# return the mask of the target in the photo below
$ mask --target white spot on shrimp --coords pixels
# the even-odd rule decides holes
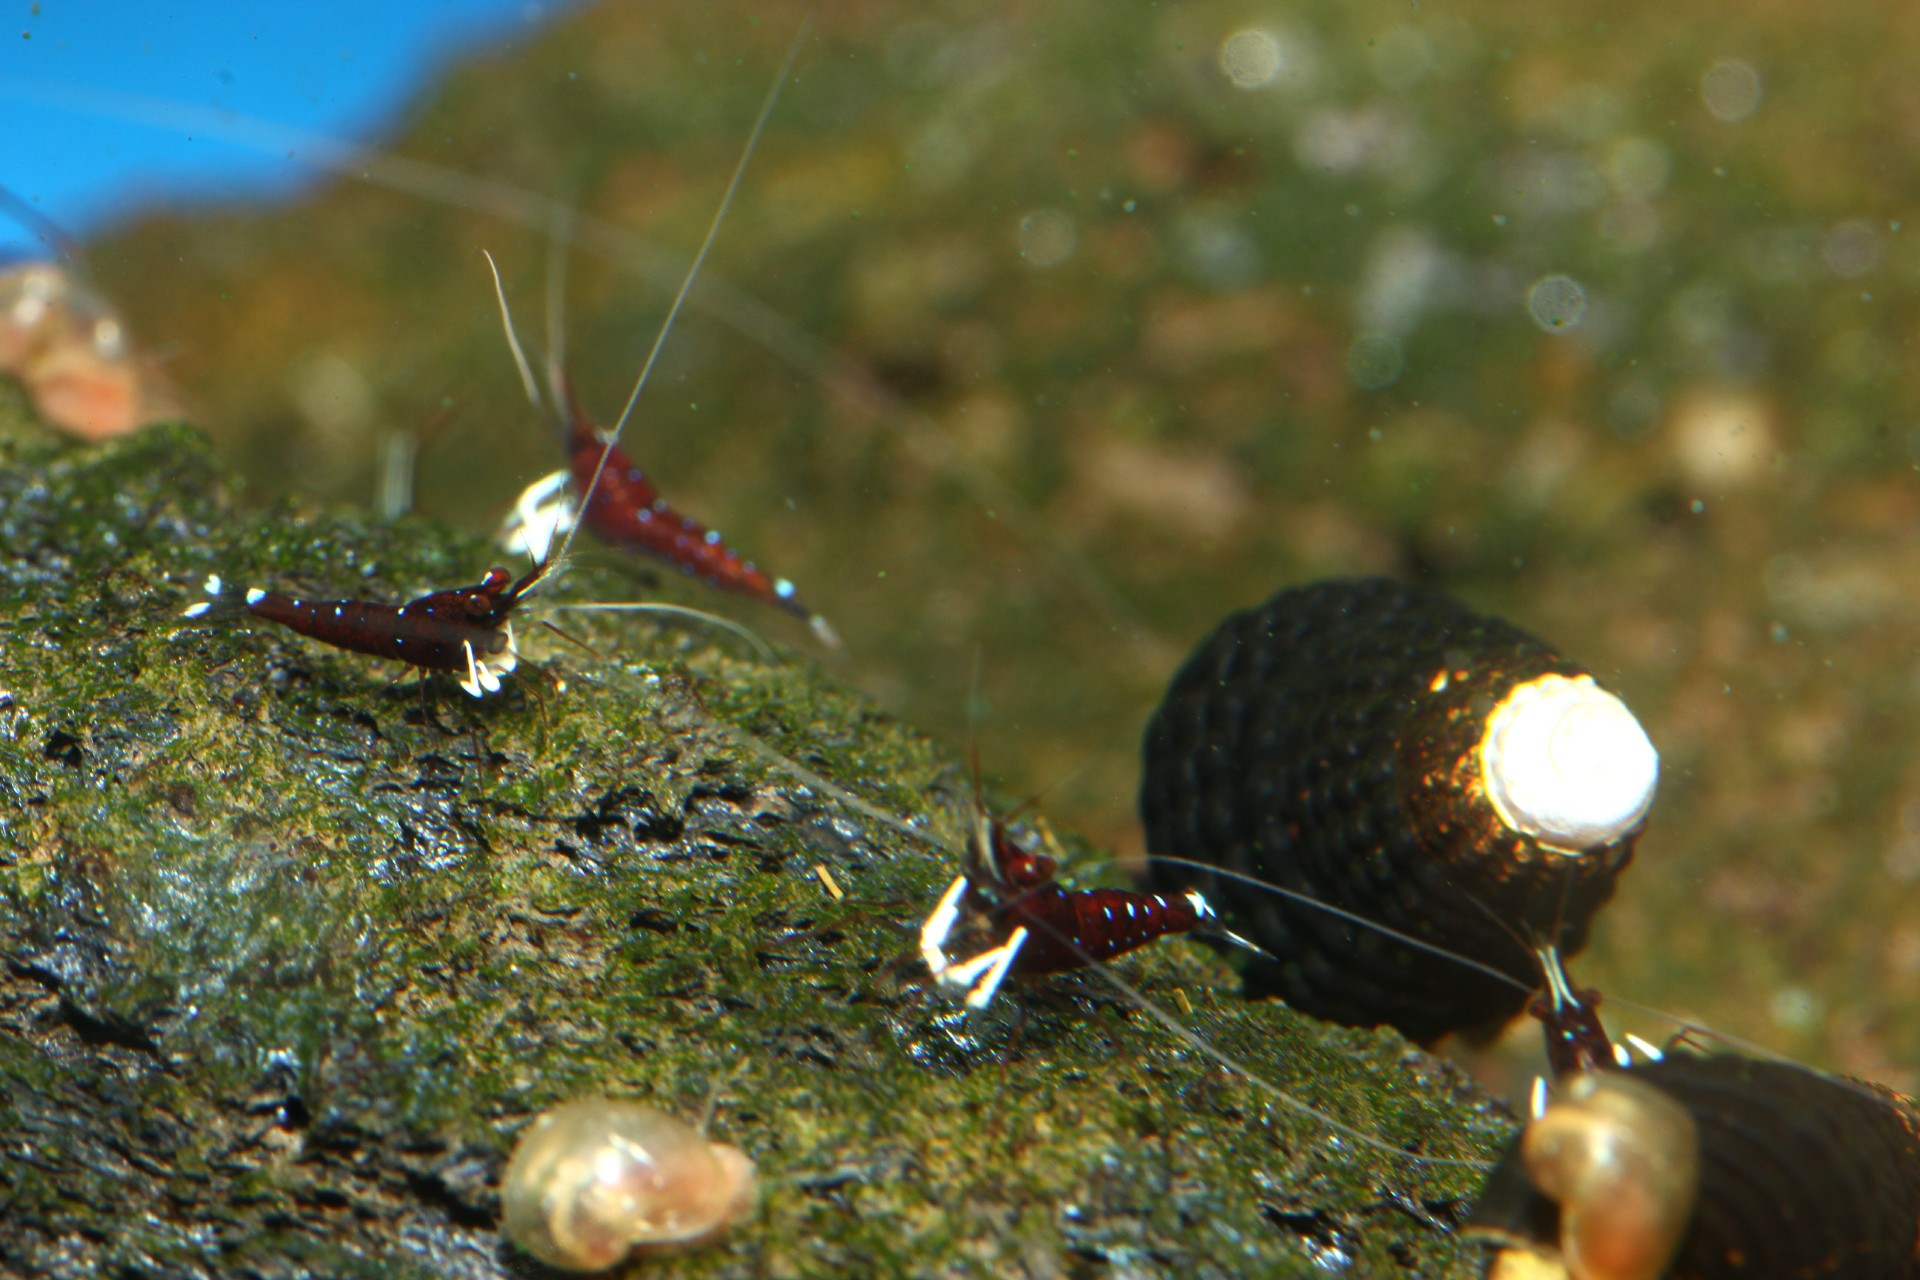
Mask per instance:
[[[256,587],[248,589],[245,597],[246,603],[250,606],[259,604],[265,599],[268,593],[264,590]],[[296,606],[300,602],[294,601]]]

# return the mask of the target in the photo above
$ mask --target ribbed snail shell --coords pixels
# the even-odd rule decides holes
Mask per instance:
[[[1261,607],[1231,616],[1197,648],[1172,682],[1146,733],[1141,808],[1150,853],[1198,860],[1302,893],[1504,970],[1527,986],[1538,981],[1534,945],[1553,943],[1564,957],[1577,953],[1631,853],[1657,781],[1657,754],[1625,706],[1576,665],[1510,623],[1476,614],[1438,592],[1379,579],[1328,581],[1282,592]],[[1525,991],[1443,961],[1296,901],[1203,870],[1155,859],[1154,879],[1162,891],[1199,887],[1231,927],[1272,953],[1245,968],[1249,992],[1275,995],[1316,1016],[1354,1025],[1392,1024],[1417,1041],[1504,1022],[1525,1005]]]
[[[756,1190],[752,1160],[732,1146],[710,1142],[692,1126],[652,1107],[606,1098],[585,1098],[564,1103],[540,1115],[522,1136],[507,1166],[502,1185],[503,1229],[514,1245],[549,1266],[586,1273],[612,1267],[634,1250],[662,1250],[695,1245],[717,1236],[751,1208]]]
[[[1469,1218],[1469,1231],[1496,1243],[1490,1277],[1550,1276],[1584,1280],[1729,1280],[1735,1277],[1833,1277],[1848,1280],[1913,1280],[1920,1218],[1920,1144],[1911,1103],[1872,1086],[1820,1074],[1791,1064],[1684,1054],[1632,1068],[1579,1076],[1515,1141],[1491,1175]]]

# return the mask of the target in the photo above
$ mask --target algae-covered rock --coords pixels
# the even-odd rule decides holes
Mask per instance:
[[[759,1163],[761,1206],[720,1244],[644,1268],[697,1275],[1251,1275],[1351,1265],[1356,1274],[1467,1275],[1472,1257],[1448,1225],[1508,1122],[1448,1071],[1389,1036],[1336,1031],[1235,995],[1232,977],[1188,943],[1163,944],[1116,967],[1159,1014],[1096,973],[1017,988],[972,1019],[923,987],[914,928],[949,876],[967,789],[952,761],[790,652],[764,662],[731,636],[574,614],[567,626],[600,655],[542,638],[539,606],[570,595],[631,593],[628,571],[576,569],[525,606],[525,661],[501,695],[482,700],[269,626],[201,626],[178,617],[207,576],[392,600],[478,578],[493,554],[433,526],[288,505],[253,513],[236,502],[196,433],[163,426],[97,450],[14,442],[0,456],[0,637],[0,1271],[40,1275],[538,1275],[498,1234],[498,1179],[515,1135],[543,1106],[586,1092],[630,1097],[697,1120],[712,1101],[712,1131]]]

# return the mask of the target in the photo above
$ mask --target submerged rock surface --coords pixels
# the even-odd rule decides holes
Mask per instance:
[[[1454,1075],[1393,1037],[1327,1029],[1274,1004],[1249,1005],[1200,947],[1162,944],[1117,966],[1125,980],[1268,1085],[1227,1069],[1097,973],[1019,988],[971,1021],[921,987],[913,929],[949,876],[969,797],[953,761],[791,653],[763,662],[736,641],[632,619],[567,624],[606,656],[551,643],[532,623],[553,598],[633,595],[630,573],[578,568],[526,607],[525,661],[501,695],[483,701],[271,627],[195,627],[177,617],[206,577],[392,600],[480,577],[493,553],[435,526],[295,505],[246,511],[193,430],[161,426],[99,449],[26,442],[15,422],[0,456],[0,952],[0,1272],[70,1276],[537,1275],[499,1236],[497,1182],[515,1134],[543,1107],[579,1093],[625,1095],[694,1119],[714,1099],[713,1133],[750,1153],[765,1180],[760,1210],[716,1247],[644,1267],[685,1275],[1025,1275],[1469,1274],[1474,1255],[1446,1227],[1480,1172],[1393,1153],[1484,1161],[1511,1123]],[[1335,1133],[1293,1103],[1313,1105],[1373,1142]]]

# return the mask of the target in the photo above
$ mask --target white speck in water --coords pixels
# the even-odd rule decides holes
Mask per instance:
[[[1347,366],[1349,375],[1360,389],[1371,391],[1383,389],[1400,379],[1405,367],[1404,351],[1399,341],[1388,334],[1366,334],[1357,338],[1349,348]]]
[[[1558,333],[1578,326],[1586,314],[1588,302],[1584,288],[1572,277],[1562,274],[1546,276],[1535,283],[1528,293],[1528,310],[1535,323],[1544,331]]]
[[[1051,208],[1034,211],[1021,220],[1016,235],[1022,258],[1034,267],[1047,268],[1059,265],[1071,256],[1077,244],[1077,230],[1073,219],[1063,212]]]
[[[1257,28],[1245,28],[1230,35],[1222,44],[1219,55],[1219,65],[1224,75],[1237,88],[1250,91],[1268,87],[1280,75],[1285,59],[1279,40],[1270,32]]]
[[[1750,63],[1736,59],[1725,59],[1714,64],[1702,75],[1701,90],[1703,100],[1710,114],[1724,123],[1739,123],[1752,115],[1762,100],[1762,86],[1760,74]]]

